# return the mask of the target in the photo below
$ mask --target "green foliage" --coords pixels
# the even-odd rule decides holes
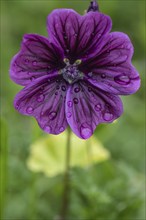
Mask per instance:
[[[70,182],[71,186],[70,205],[68,215],[68,219],[88,219],[101,220],[110,219],[115,220],[119,219],[123,220],[136,219],[144,219],[142,210],[144,195],[143,197],[144,186],[143,179],[144,181],[144,176],[136,172],[128,165],[122,162],[118,162],[109,160],[109,161],[102,162],[89,167],[85,169],[81,168],[73,168],[70,173],[71,178]],[[63,176],[61,175],[51,178],[47,178],[40,174],[40,175],[35,176],[35,199],[32,203],[36,205],[35,209],[35,215],[37,220],[46,219],[55,219],[58,215],[60,211],[62,190],[62,186]],[[5,219],[26,219],[28,213],[26,211],[28,201],[30,206],[31,202],[29,199],[30,191],[26,191],[17,195],[18,196],[13,197],[13,202],[9,201],[6,214]],[[11,218],[12,213],[12,209],[16,209],[13,213],[13,218]],[[28,186],[31,187],[31,184]]]
[[[37,220],[50,220],[57,219],[62,201],[62,186],[63,176],[58,170],[63,170],[63,160],[56,159],[57,164],[51,163],[50,156],[50,150],[46,156],[48,161],[43,160],[44,154],[43,154],[46,144],[55,146],[55,153],[59,155],[63,155],[65,145],[61,143],[59,147],[55,143],[52,143],[51,135],[48,139],[39,128],[35,120],[19,114],[13,109],[13,101],[15,94],[22,88],[9,80],[9,67],[12,56],[18,52],[22,38],[25,33],[36,33],[47,36],[46,26],[46,18],[52,9],[64,7],[65,8],[73,8],[83,14],[89,3],[87,0],[79,1],[55,0],[43,1],[21,1],[7,0],[1,2],[1,64],[1,111],[3,119],[1,122],[1,150],[0,154],[1,176],[0,180],[1,194],[0,204],[3,215],[0,220],[18,220],[22,219]],[[94,162],[98,159],[98,163],[85,168],[86,163],[81,162],[81,156],[77,158],[78,148],[74,158],[76,166],[72,166],[71,175],[71,184],[70,207],[68,215],[68,219],[86,220],[143,220],[146,218],[144,214],[144,181],[145,175],[144,171],[145,151],[145,126],[144,117],[145,109],[144,105],[145,101],[145,94],[144,81],[146,72],[144,52],[145,46],[145,1],[103,1],[99,0],[100,10],[104,13],[110,15],[113,21],[113,31],[123,31],[129,35],[133,43],[135,49],[134,58],[134,64],[139,72],[142,80],[142,84],[140,90],[135,94],[131,96],[122,98],[124,103],[124,115],[113,124],[98,126],[95,135],[97,143],[106,155],[110,154],[111,160],[101,160],[96,156]],[[42,173],[35,173],[33,169],[29,170],[26,161],[33,158],[38,148],[43,166],[38,170]],[[55,170],[52,176],[44,176],[49,173],[46,168],[46,164],[50,164],[52,170]],[[43,145],[41,150],[41,146],[31,148],[31,155],[28,147],[37,143]],[[40,166],[40,162],[35,162],[35,166]],[[80,151],[85,155],[85,148]],[[36,140],[45,140],[42,142],[36,142]]]
[[[31,145],[30,154],[29,158],[28,158],[27,162],[29,169],[35,172],[42,172],[46,175],[50,177],[64,172],[66,149],[67,132],[65,132],[57,136],[50,135],[47,137],[45,136],[40,139],[36,141]],[[72,134],[71,137],[71,151],[70,166],[73,167],[77,166],[82,167],[89,166],[93,163],[102,161],[107,160],[110,156],[109,152],[102,146],[102,144],[93,137],[92,137],[88,140],[87,141],[79,139],[76,135]],[[61,144],[61,150],[60,147],[60,142]]]
[[[0,128],[1,132],[0,139],[0,180],[1,178],[0,187],[0,219],[2,219],[5,206],[6,195],[7,181],[7,173],[8,169],[7,165],[8,159],[8,148],[7,150],[8,142],[7,144],[8,140],[7,128],[6,123],[4,119],[0,118]]]

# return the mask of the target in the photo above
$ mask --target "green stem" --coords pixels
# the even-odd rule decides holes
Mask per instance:
[[[69,206],[69,201],[70,185],[70,174],[69,176],[70,168],[70,161],[71,145],[71,131],[69,128],[68,133],[67,140],[66,153],[65,166],[64,183],[64,188],[62,200],[62,205],[60,214],[60,218],[58,219],[62,220],[66,220],[67,218],[67,214]]]

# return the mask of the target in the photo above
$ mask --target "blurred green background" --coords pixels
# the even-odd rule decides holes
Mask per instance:
[[[25,33],[36,33],[47,36],[46,25],[46,17],[54,8],[72,8],[82,14],[89,4],[88,0],[72,1],[29,0],[9,1],[3,0],[1,3],[1,104],[1,143],[0,154],[1,176],[0,180],[1,198],[0,203],[2,220],[50,220],[57,219],[62,200],[62,173],[59,169],[63,162],[58,156],[62,157],[63,146],[54,146],[56,142],[53,136],[45,134],[40,130],[35,120],[32,118],[21,115],[13,109],[13,100],[15,95],[22,88],[9,80],[9,69],[11,57],[19,51],[22,38]],[[113,21],[113,31],[119,31],[127,33],[130,37],[133,43],[135,50],[133,58],[133,62],[140,74],[142,80],[142,84],[140,90],[136,94],[122,98],[125,112],[115,123],[107,125],[101,125],[97,127],[94,137],[95,139],[93,145],[99,149],[95,154],[95,158],[91,158],[90,163],[81,163],[82,156],[75,160],[75,165],[71,170],[71,187],[70,204],[68,212],[68,219],[85,220],[146,220],[144,203],[145,197],[145,129],[144,125],[145,101],[144,82],[146,69],[145,64],[146,59],[145,54],[145,1],[139,0],[122,1],[118,0],[111,1],[105,0],[99,1],[100,9],[103,13],[110,15]],[[51,155],[50,146],[54,147],[58,155],[57,161]],[[82,151],[79,141],[78,143],[78,149]],[[87,141],[89,149],[91,144]],[[47,160],[53,162],[47,164]],[[51,175],[47,170],[51,170]],[[75,153],[73,156],[78,157]]]

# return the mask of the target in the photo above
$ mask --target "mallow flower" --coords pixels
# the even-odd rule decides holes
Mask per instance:
[[[119,117],[123,112],[122,102],[119,95],[129,95],[134,93],[140,88],[140,80],[138,72],[131,63],[131,59],[133,54],[133,46],[128,36],[121,32],[111,32],[112,22],[110,17],[98,11],[98,5],[94,2],[92,2],[86,14],[82,15],[71,9],[57,9],[51,12],[47,19],[47,29],[49,37],[44,37],[37,34],[28,34],[24,35],[20,51],[12,58],[10,69],[10,75],[12,80],[16,83],[25,87],[16,95],[14,103],[16,109],[22,114],[35,117],[39,125],[45,132],[56,135],[62,132],[69,126],[78,137],[83,139],[87,139],[92,135],[98,124],[103,123],[110,123]]]

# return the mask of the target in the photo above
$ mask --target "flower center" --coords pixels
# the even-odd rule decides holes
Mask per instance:
[[[80,79],[83,79],[83,73],[79,71],[78,66],[80,63],[81,65],[81,60],[76,60],[74,64],[70,64],[69,60],[66,58],[65,57],[64,62],[67,65],[62,69],[60,70],[60,74],[62,74],[64,79],[70,84],[72,84]]]

